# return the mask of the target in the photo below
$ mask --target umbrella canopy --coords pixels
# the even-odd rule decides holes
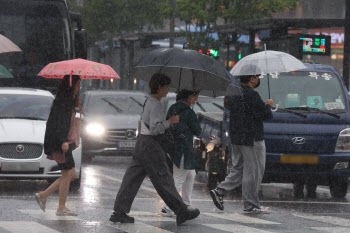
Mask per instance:
[[[185,90],[201,91],[202,95],[215,96],[224,95],[227,86],[231,83],[229,75],[226,71],[226,69],[223,64],[210,57],[193,50],[180,49],[176,48],[160,48],[152,51],[141,59],[134,68],[132,72],[131,77],[141,80],[150,81],[151,77],[156,73],[161,73],[166,75],[171,78],[172,81],[170,87],[176,90],[187,89]]]
[[[78,59],[68,60],[57,62],[51,63],[47,65],[39,72],[38,76],[41,76],[45,78],[63,79],[65,75],[79,75],[81,79],[120,79],[119,75],[109,66],[104,64],[82,59]]]
[[[0,64],[0,78],[14,78],[14,77],[4,66]]]
[[[307,68],[303,63],[293,56],[289,54],[283,52],[268,50],[252,54],[245,57],[241,60],[231,69],[230,73],[234,76],[251,75],[255,75],[271,73],[277,73],[293,71]]]
[[[10,40],[4,36],[0,34],[0,53],[17,52],[22,52],[22,50]]]

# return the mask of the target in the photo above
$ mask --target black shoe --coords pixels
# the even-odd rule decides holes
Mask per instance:
[[[223,201],[223,195],[219,194],[217,190],[218,189],[214,189],[210,191],[210,194],[216,207],[220,210],[224,210]]]
[[[123,223],[134,223],[134,218],[129,216],[125,213],[116,213],[114,212],[111,216],[109,220],[110,221],[114,223],[118,222]]]
[[[177,225],[179,225],[183,223],[188,220],[191,220],[199,216],[200,212],[198,209],[194,208],[188,209],[186,207],[186,210],[182,211],[177,215],[176,220]]]

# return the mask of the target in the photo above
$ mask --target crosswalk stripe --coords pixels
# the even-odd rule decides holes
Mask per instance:
[[[1,227],[12,233],[28,233],[30,229],[35,229],[35,232],[38,233],[59,233],[59,232],[55,230],[45,226],[36,222],[30,221],[0,221],[0,227]]]
[[[19,211],[25,214],[27,214],[37,219],[44,220],[80,220],[78,217],[74,216],[56,216],[56,210],[46,210],[46,212],[41,211],[43,210],[25,209],[16,209]]]
[[[125,232],[132,233],[136,232],[149,233],[171,233],[173,232],[169,231],[156,227],[146,224],[138,222],[134,222],[136,223],[127,223],[119,224],[108,223],[107,225],[114,228]]]
[[[250,223],[257,224],[279,224],[281,223],[273,222],[269,221],[253,217],[246,216],[241,214],[233,213],[234,214],[224,213],[217,214],[215,213],[202,213],[209,216],[210,216],[219,218],[232,221],[248,224]]]
[[[310,227],[310,229],[318,231],[323,231],[329,233],[347,233],[349,232],[349,228],[335,227]]]
[[[331,216],[326,216],[308,215],[302,215],[294,213],[293,214],[294,216],[306,219],[313,220],[325,223],[342,226],[343,227],[350,227],[350,223],[349,219],[345,219]]]
[[[259,229],[245,226],[236,224],[201,224],[203,225],[212,228],[228,232],[232,232],[247,233],[253,233],[251,232],[258,233],[270,233],[270,231],[261,230]]]

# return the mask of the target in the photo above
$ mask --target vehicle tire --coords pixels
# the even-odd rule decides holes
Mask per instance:
[[[316,194],[317,184],[306,184],[307,195],[306,193],[307,198],[314,198],[312,199],[316,198]]]
[[[337,178],[332,180],[331,179],[329,187],[331,196],[334,198],[343,198],[346,196],[348,188],[348,181],[345,179]]]
[[[293,183],[294,193],[293,191],[294,197],[294,198],[301,199],[305,198],[304,197],[304,183]]]

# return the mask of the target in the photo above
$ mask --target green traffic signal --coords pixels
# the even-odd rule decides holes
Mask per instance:
[[[210,53],[211,57],[218,57],[219,55],[219,51],[212,49],[210,49]]]

